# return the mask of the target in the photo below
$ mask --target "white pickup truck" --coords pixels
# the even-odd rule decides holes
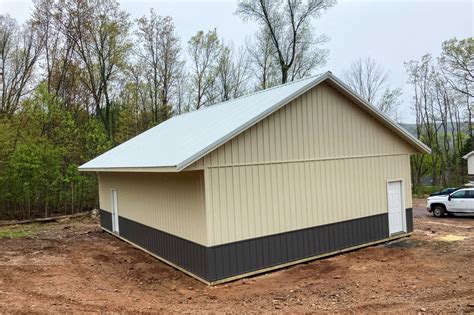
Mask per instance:
[[[441,217],[446,214],[448,215],[452,215],[456,213],[470,213],[474,214],[474,188],[467,188],[463,189],[460,189],[448,195],[432,196],[427,199],[427,210],[432,213],[436,217]]]

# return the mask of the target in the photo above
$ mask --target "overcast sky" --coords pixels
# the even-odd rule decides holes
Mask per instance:
[[[407,77],[403,62],[413,59],[418,59],[427,52],[437,57],[440,51],[441,42],[452,37],[463,38],[473,36],[474,26],[474,10],[473,1],[467,0],[424,1],[418,0],[386,1],[382,0],[339,0],[337,5],[328,11],[319,19],[314,21],[315,33],[328,35],[331,41],[326,45],[330,50],[328,65],[321,72],[329,70],[340,77],[343,71],[354,60],[360,57],[371,56],[391,74],[391,87],[402,87],[404,92],[400,119],[405,122],[412,122],[411,102],[412,94],[410,88],[406,83]],[[234,14],[236,6],[235,0],[137,0],[120,0],[122,8],[130,13],[133,19],[148,13],[149,9],[154,7],[159,15],[170,15],[174,20],[178,32],[183,44],[198,31],[216,28],[219,34],[227,42],[232,42],[237,46],[245,42],[246,38],[254,33],[256,26],[253,22],[244,23]],[[30,0],[0,0],[0,14],[7,14],[21,22],[28,18],[32,4]]]

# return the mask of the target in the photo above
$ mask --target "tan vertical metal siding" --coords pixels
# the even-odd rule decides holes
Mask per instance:
[[[209,154],[203,158],[206,185],[205,192],[207,212],[208,244],[214,245],[361,217],[387,212],[386,180],[404,179],[405,207],[411,207],[411,188],[409,155],[416,152],[410,145],[327,84],[321,84]]]
[[[203,245],[207,245],[206,234],[206,226],[204,196],[204,176],[202,171],[192,171],[179,173],[99,173],[99,185],[100,207],[104,210],[111,212],[111,189],[117,189],[119,215],[126,218]]]
[[[336,222],[358,218],[387,212],[387,180],[404,179],[405,208],[411,207],[411,190],[409,160],[409,155],[395,155],[361,158],[282,163],[229,167],[208,168],[205,172],[207,184],[206,195],[208,230],[208,245],[214,245]]]
[[[284,161],[305,161],[315,159],[339,158],[399,154],[413,154],[417,151],[408,143],[327,84],[321,84],[296,99],[281,109],[207,155],[195,164],[207,167],[255,164]]]

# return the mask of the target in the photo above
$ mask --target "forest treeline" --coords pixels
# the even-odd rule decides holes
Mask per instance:
[[[0,15],[0,219],[14,219],[72,213],[98,207],[96,175],[78,172],[77,167],[92,158],[173,116],[241,96],[248,93],[313,75],[325,65],[329,52],[325,47],[327,36],[313,33],[315,19],[336,4],[334,0],[319,0],[269,1],[237,0],[236,12],[243,20],[255,22],[258,26],[255,34],[239,47],[221,37],[216,29],[200,31],[190,38],[179,38],[172,17],[162,16],[152,10],[140,19],[132,19],[115,0],[35,0],[33,4],[30,18],[21,25],[8,15]],[[465,176],[460,156],[471,148],[472,140],[471,114],[473,83],[473,43],[472,38],[463,40],[452,39],[444,43],[440,58],[425,56],[419,61],[410,61],[406,66],[415,95],[414,105],[417,121],[417,136],[433,148],[433,155],[412,158],[414,184],[420,185],[422,177],[432,176],[435,185],[461,183]],[[402,89],[388,87],[388,73],[371,58],[356,60],[344,74],[348,84],[382,111],[396,119]]]
[[[23,218],[37,216],[47,216],[57,213],[72,213],[98,206],[95,174],[79,173],[77,167],[95,156],[175,115],[240,96],[244,94],[308,76],[325,64],[328,52],[324,45],[327,40],[326,36],[313,34],[310,22],[335,4],[334,0],[288,1],[238,1],[236,13],[243,19],[258,23],[258,31],[243,45],[238,47],[220,37],[217,30],[200,31],[188,39],[179,38],[172,17],[159,15],[153,10],[139,19],[131,19],[116,0],[34,0],[30,18],[21,25],[7,15],[0,16],[0,218]]]
[[[413,156],[411,160],[412,168],[412,178],[415,191],[422,191],[422,179],[428,177],[434,187],[461,186],[468,181],[466,162],[461,157],[474,150],[473,131],[474,63],[474,41],[472,37],[461,40],[455,39],[448,40],[442,43],[441,54],[435,58],[429,54],[422,56],[420,60],[414,60],[404,63],[409,77],[408,82],[413,90],[413,109],[416,121],[416,136],[429,146],[432,150],[432,155],[421,155]]]

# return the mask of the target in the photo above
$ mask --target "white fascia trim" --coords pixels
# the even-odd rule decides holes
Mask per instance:
[[[79,171],[92,172],[178,172],[177,168],[175,167],[107,167],[103,168],[97,167],[99,168],[79,168]]]

